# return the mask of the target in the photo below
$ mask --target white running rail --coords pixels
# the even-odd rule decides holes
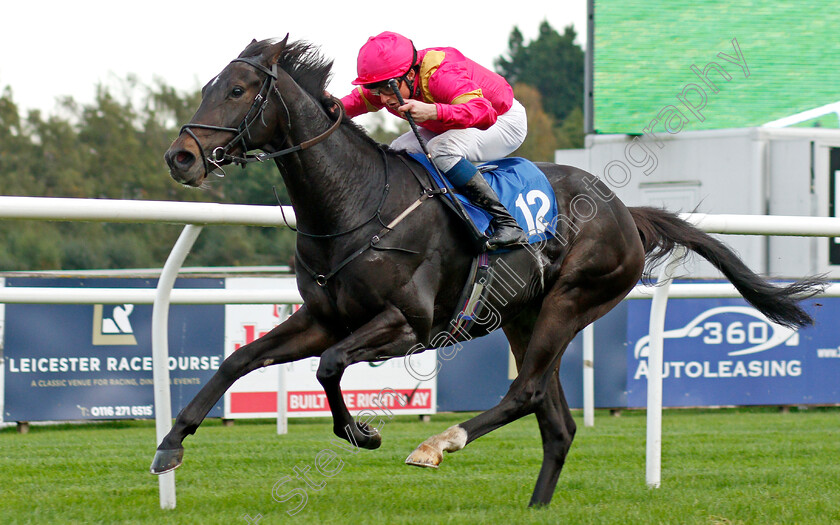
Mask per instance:
[[[292,207],[261,206],[165,201],[147,201],[0,196],[0,219],[142,223],[177,223],[186,225],[161,274],[158,290],[116,289],[0,288],[0,303],[111,304],[123,303],[154,304],[153,321],[153,342],[156,426],[159,441],[171,428],[169,389],[156,386],[169,384],[159,376],[168,374],[166,367],[157,365],[168,361],[164,324],[169,304],[247,304],[300,302],[299,295],[287,292],[232,290],[175,290],[171,287],[184,259],[204,225],[296,226]],[[657,287],[638,286],[627,297],[632,299],[653,297],[655,307],[651,311],[651,335],[648,384],[647,485],[658,487],[660,483],[661,435],[661,387],[662,339],[661,330],[652,328],[663,326],[668,297],[739,297],[731,284],[677,284],[670,286],[672,256],[665,262]],[[680,216],[705,232],[727,234],[840,237],[840,218],[788,216],[712,215],[694,213]],[[584,330],[584,424],[594,425],[594,342],[591,325]],[[162,508],[175,508],[174,477],[169,478],[160,476]],[[832,285],[823,296],[840,296],[840,285]]]

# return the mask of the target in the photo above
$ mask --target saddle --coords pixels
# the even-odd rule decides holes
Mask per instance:
[[[511,157],[488,162],[477,167],[497,194],[501,202],[528,236],[528,244],[534,244],[545,240],[554,233],[558,214],[554,191],[544,174],[535,164],[525,158]],[[441,176],[425,155],[412,153],[407,155],[422,165],[428,173],[436,190],[449,189],[444,192],[444,197],[453,203],[457,199],[457,205],[463,212],[458,214],[467,224],[471,232],[483,242],[490,232],[491,216],[481,208],[473,204],[465,197],[451,191],[451,185],[442,180]]]
[[[478,169],[498,195],[500,201],[508,210],[528,236],[529,245],[542,242],[555,233],[558,213],[554,191],[544,174],[536,165],[526,159],[514,157],[497,160],[480,165]],[[456,310],[449,324],[449,336],[456,341],[464,340],[471,327],[485,318],[488,295],[494,293],[495,276],[501,271],[505,274],[503,281],[520,279],[500,259],[491,255],[500,254],[510,249],[496,250],[491,254],[479,248],[479,252],[474,258]],[[426,169],[435,187],[453,206],[457,215],[465,221],[477,242],[482,247],[490,232],[491,216],[461,195],[451,191],[451,186],[444,181],[424,154],[408,154]],[[541,272],[547,261],[539,250],[534,250],[534,256]]]

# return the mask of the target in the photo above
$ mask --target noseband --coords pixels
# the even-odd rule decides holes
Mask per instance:
[[[269,69],[252,58],[236,58],[231,62],[241,62],[249,65],[266,75],[261,88],[239,126],[235,128],[229,127],[190,123],[183,126],[178,134],[186,133],[197,143],[206,173],[211,173],[210,167],[211,163],[215,169],[222,169],[222,163],[226,162],[244,166],[245,164],[253,162],[260,162],[306,149],[324,140],[340,126],[344,116],[343,106],[337,99],[333,98],[339,111],[336,121],[331,127],[319,136],[292,147],[272,153],[262,153],[250,154],[246,153],[248,148],[245,138],[251,139],[250,130],[251,125],[259,118],[265,126],[264,113],[269,101],[270,89],[275,92],[286,110],[287,117],[289,113],[281,94],[274,84],[278,77],[276,63]],[[198,137],[192,130],[194,128],[233,133],[234,137],[224,146],[216,147],[208,157]],[[242,156],[231,155],[228,151],[240,144],[243,152]],[[287,119],[288,125],[291,130],[291,121]]]

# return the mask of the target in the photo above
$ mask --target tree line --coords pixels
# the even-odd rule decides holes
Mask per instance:
[[[162,157],[181,125],[189,120],[200,102],[200,92],[183,93],[159,80],[149,87],[130,77],[121,81],[120,97],[104,86],[98,86],[92,103],[80,104],[68,96],[57,101],[57,110],[48,116],[35,109],[22,114],[8,86],[0,92],[0,195],[190,201],[277,205],[276,191],[281,203],[289,203],[280,175],[272,163],[226,168],[227,177],[211,183],[208,191],[185,188],[172,181]],[[554,149],[582,146],[583,52],[574,42],[576,35],[571,25],[561,35],[544,21],[537,38],[527,44],[517,27],[510,34],[508,52],[495,61],[496,71],[506,77],[528,112],[529,137],[515,155],[538,161],[552,161]],[[0,271],[24,270],[142,268],[161,266],[180,232],[180,225],[152,224],[79,223],[0,220]],[[185,264],[197,266],[286,265],[293,261],[294,233],[284,228],[222,227],[205,228]],[[369,132],[377,140],[387,143],[408,126],[390,131],[382,119]]]

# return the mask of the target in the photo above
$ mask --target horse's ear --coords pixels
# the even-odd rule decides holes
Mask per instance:
[[[277,63],[280,56],[287,44],[289,36],[289,32],[281,41],[274,44],[269,48],[269,59],[268,64],[273,64]]]

